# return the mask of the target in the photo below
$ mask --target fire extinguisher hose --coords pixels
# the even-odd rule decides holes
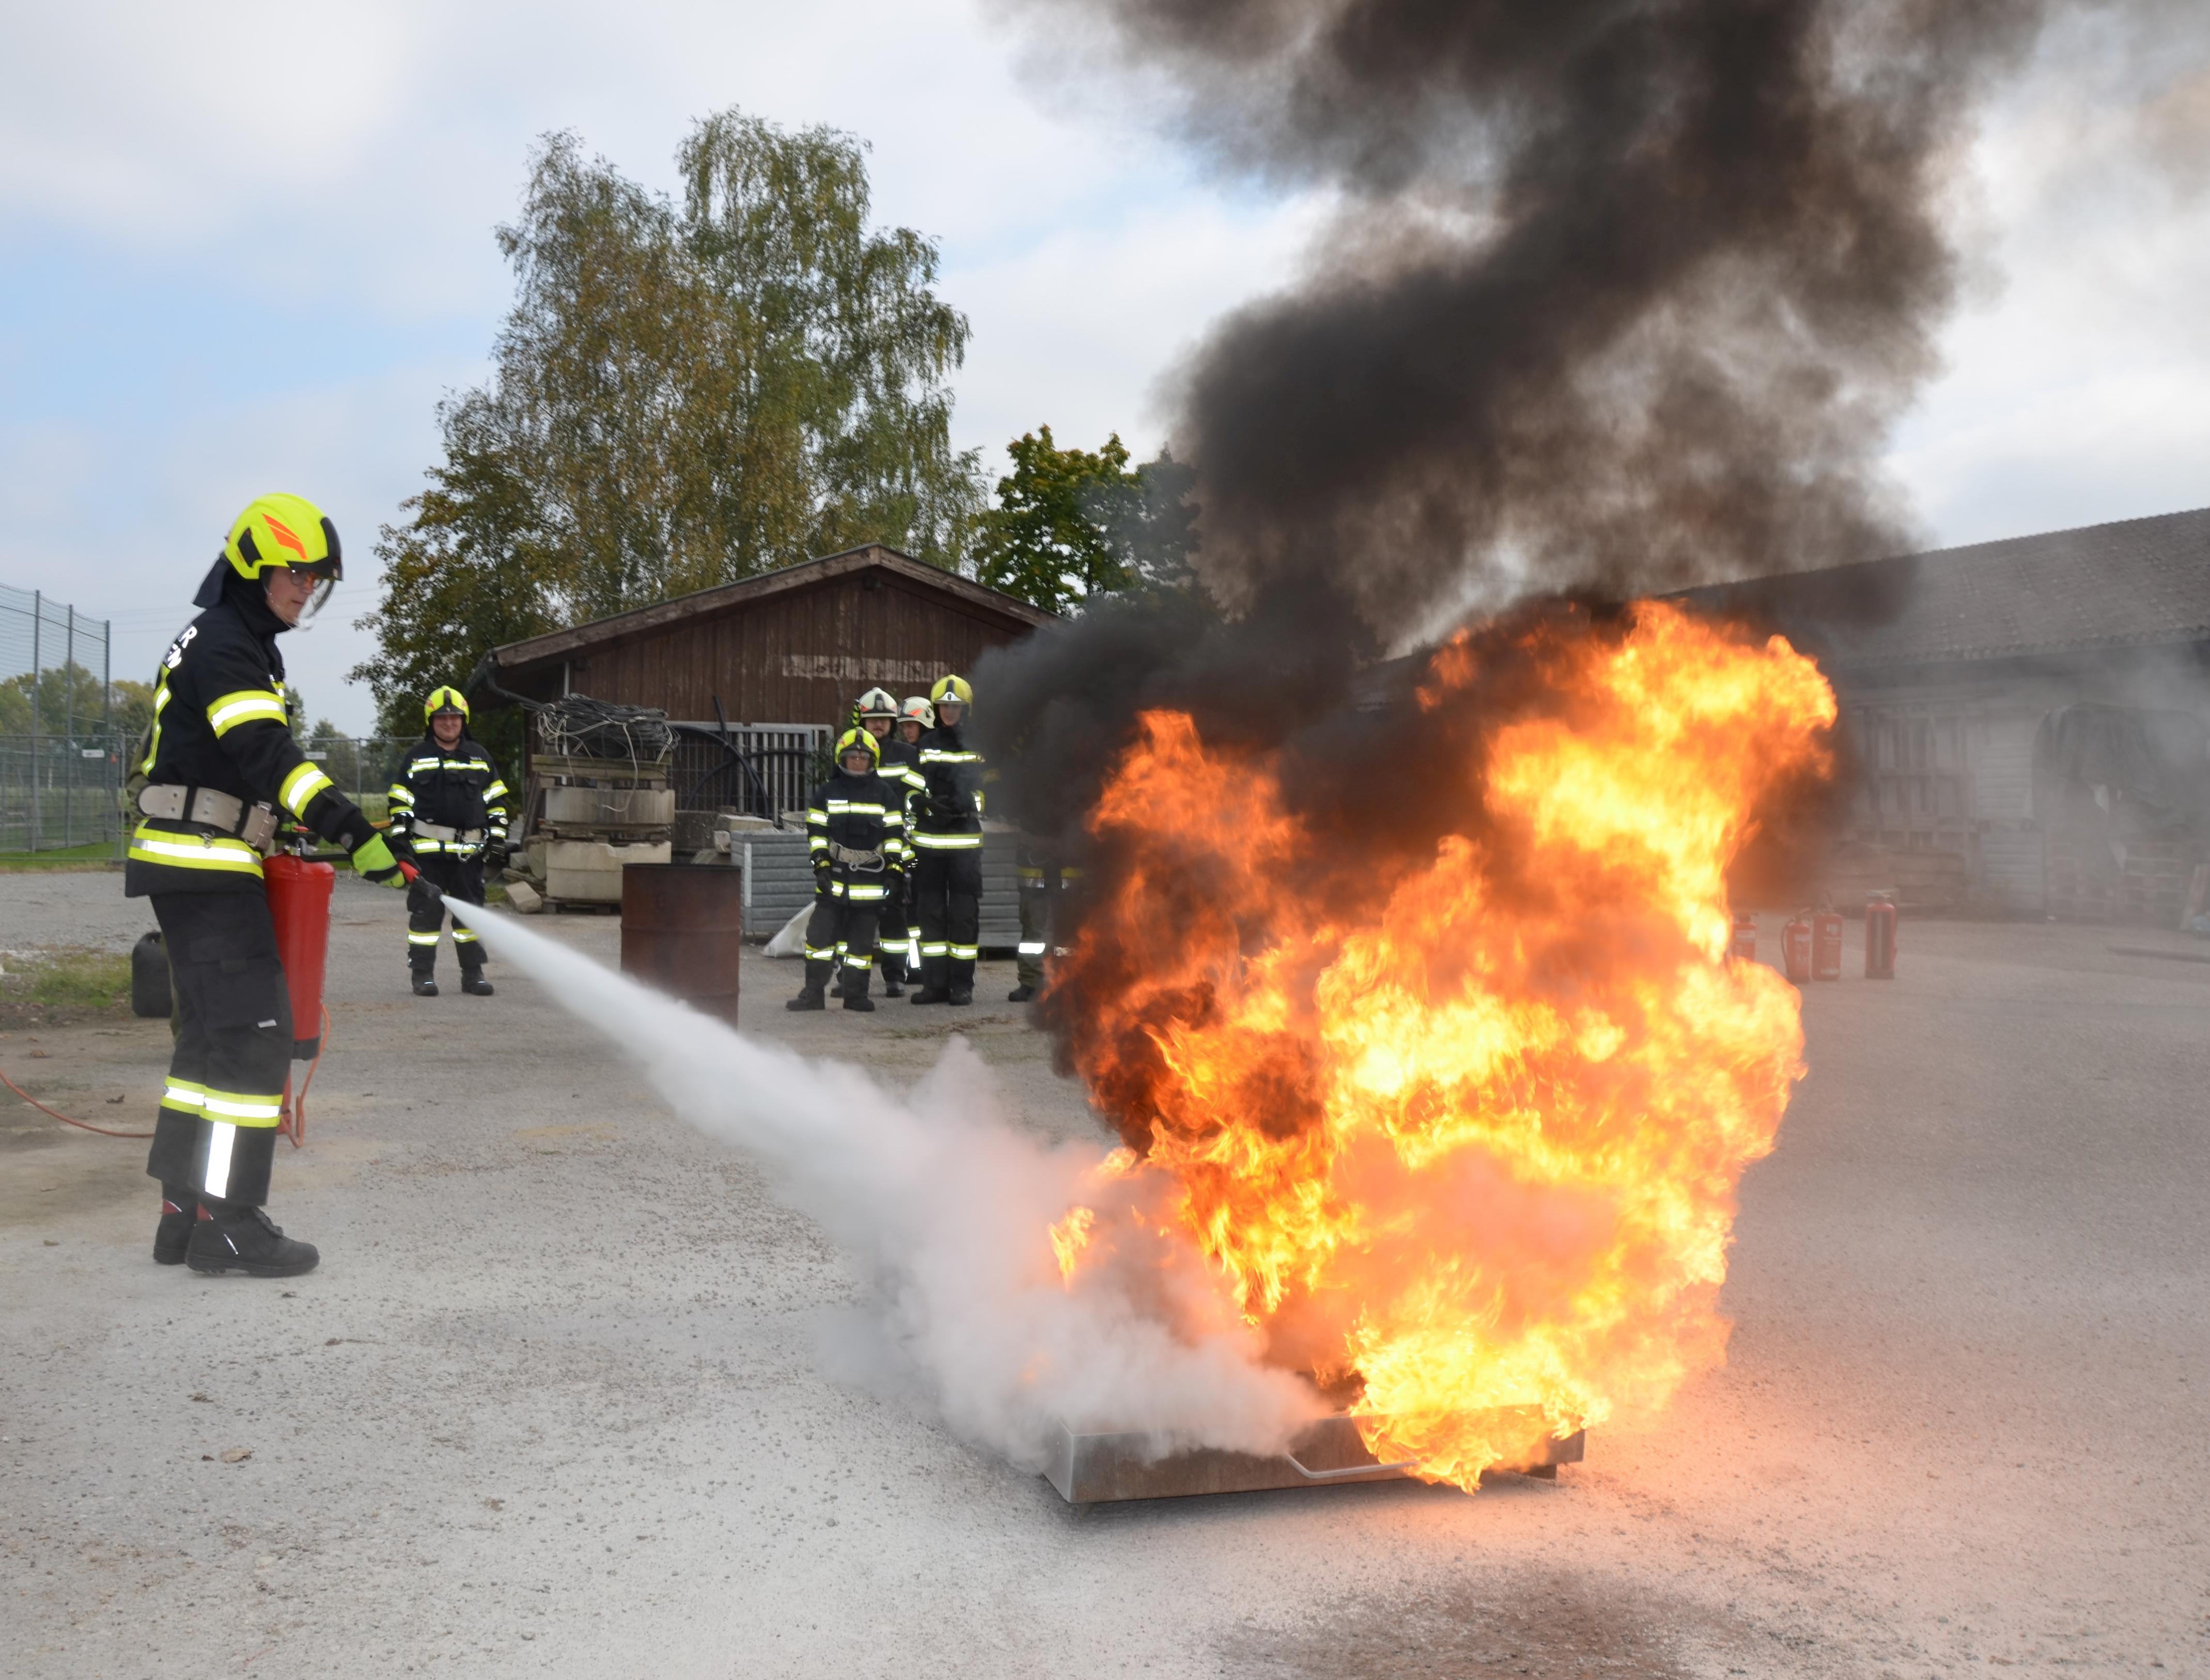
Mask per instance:
[[[127,1132],[99,1127],[63,1114],[44,1104],[26,1092],[0,1068],[0,1083],[33,1108],[69,1126],[103,1136],[130,1139],[150,1139],[154,1134],[151,1132]],[[303,1102],[317,1068],[330,1031],[330,1017],[326,1006],[322,1010],[323,1031],[317,1049],[301,1085],[296,1102]]]

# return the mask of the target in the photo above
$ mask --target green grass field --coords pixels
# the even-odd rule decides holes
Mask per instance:
[[[130,967],[129,956],[88,950],[55,948],[7,952],[0,963],[0,1028],[52,1024],[127,1014],[130,1002]]]
[[[92,869],[113,866],[118,862],[118,848],[110,840],[62,849],[43,849],[36,852],[0,851],[0,873],[40,869]]]

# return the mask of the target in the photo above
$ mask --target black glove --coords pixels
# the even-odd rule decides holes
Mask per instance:
[[[486,870],[494,873],[503,870],[510,860],[511,853],[504,841],[494,840],[486,843],[482,854],[482,861]]]
[[[830,895],[833,876],[832,866],[826,862],[815,864],[813,871],[815,891],[818,896],[826,896]]]

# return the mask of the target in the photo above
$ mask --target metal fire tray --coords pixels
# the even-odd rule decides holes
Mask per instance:
[[[1409,1479],[1411,1461],[1385,1463],[1376,1459],[1360,1436],[1354,1417],[1347,1413],[1320,1419],[1301,1432],[1283,1455],[1262,1456],[1217,1449],[1190,1449],[1161,1454],[1159,1436],[1147,1432],[1077,1433],[1062,1427],[1044,1475],[1064,1499],[1073,1504]],[[1492,1470],[1555,1479],[1558,1465],[1583,1461],[1585,1430],[1562,1439],[1543,1438],[1534,1462],[1493,1466]]]

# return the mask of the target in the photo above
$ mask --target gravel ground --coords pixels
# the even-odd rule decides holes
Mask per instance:
[[[1911,1676],[2041,1667],[2084,1674],[2210,1673],[2210,1314],[2202,1218],[2210,1067],[2210,967],[2110,953],[2177,939],[2044,927],[1907,925],[1899,980],[1815,986],[1807,1001],[1811,1065],[1774,1157],[1748,1178],[1728,1305],[1737,1323],[1730,1362],[1658,1417],[1609,1427],[1555,1485],[1503,1478],[1479,1495],[1393,1484],[1069,1511],[1052,1491],[840,1372],[835,1328],[859,1281],[810,1225],[767,1200],[756,1172],[667,1114],[619,1055],[510,976],[492,1000],[404,994],[402,898],[344,882],[333,936],[333,1039],[314,1089],[308,1147],[280,1160],[274,1212],[325,1250],[322,1270],[288,1285],[154,1267],[142,1147],[56,1127],[0,1092],[0,1673],[29,1677],[383,1674],[740,1676]],[[144,1125],[166,1042],[160,1023],[0,1036],[0,1067],[65,1110]],[[950,1011],[786,1017],[794,969],[756,958],[744,972],[750,1026],[909,1079],[941,1049]],[[146,921],[111,875],[0,876],[0,945],[128,942]],[[1035,1126],[1065,1135],[1093,1123],[1015,1011],[993,1001],[957,1018]],[[568,917],[534,924],[611,958],[614,922]],[[1010,965],[990,964],[980,994],[1002,999]]]

